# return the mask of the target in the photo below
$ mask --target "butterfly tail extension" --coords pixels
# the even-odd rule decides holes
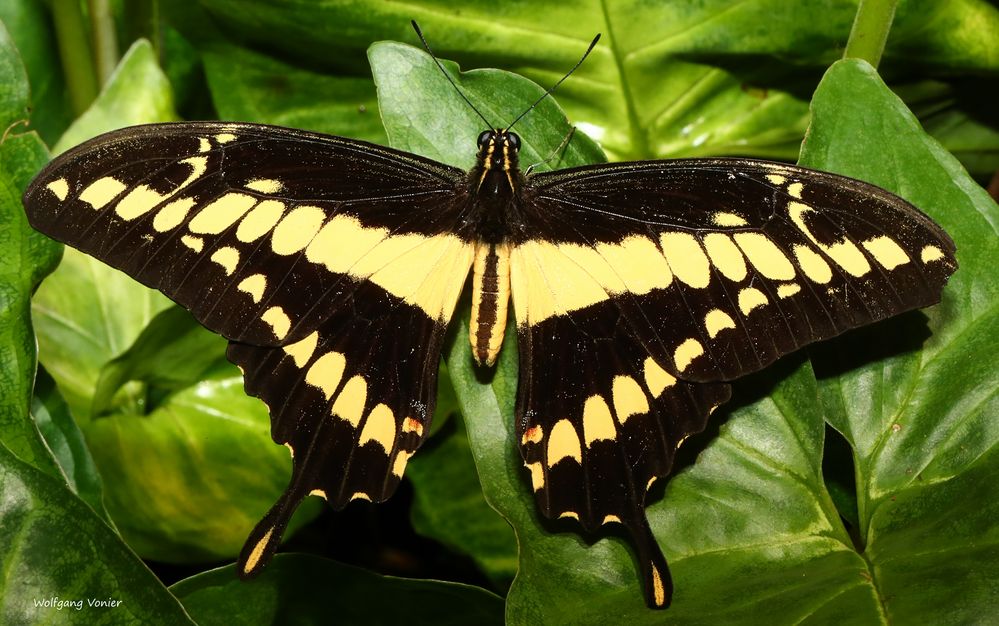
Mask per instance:
[[[668,608],[672,601],[673,589],[673,583],[667,562],[658,543],[651,530],[644,512],[640,511],[638,517],[626,523],[626,529],[635,548],[638,565],[642,577],[644,594],[647,606],[654,609],[661,609]]]

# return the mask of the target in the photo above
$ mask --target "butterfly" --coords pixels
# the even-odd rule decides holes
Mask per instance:
[[[668,566],[644,513],[650,485],[669,474],[677,448],[731,395],[729,381],[759,370],[802,346],[890,316],[939,301],[943,286],[957,267],[954,244],[946,233],[910,203],[869,183],[799,167],[751,159],[686,159],[593,165],[540,173],[520,169],[520,138],[510,127],[489,127],[477,137],[477,164],[469,171],[366,142],[292,129],[247,123],[187,122],[131,127],[99,136],[57,157],[30,184],[22,198],[32,227],[124,271],[188,309],[203,325],[229,339],[228,358],[243,370],[246,391],[268,404],[273,438],[293,453],[293,475],[286,491],[251,533],[237,563],[241,577],[256,575],[274,554],[293,511],[307,495],[320,495],[338,510],[354,499],[384,501],[394,492],[411,457],[429,433],[443,340],[469,274],[472,306],[469,339],[476,364],[488,368],[499,355],[509,315],[516,321],[520,372],[516,408],[517,440],[538,509],[549,519],[572,518],[588,531],[619,524],[635,549],[648,606],[668,607],[673,588]]]

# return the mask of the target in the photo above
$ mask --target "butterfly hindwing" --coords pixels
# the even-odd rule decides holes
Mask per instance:
[[[424,315],[418,308],[395,298],[369,283],[358,287],[351,308],[338,311],[304,339],[284,347],[263,347],[231,342],[228,357],[243,369],[247,392],[264,400],[272,415],[272,439],[290,448],[294,467],[289,489],[252,533],[241,556],[239,570],[244,577],[255,574],[267,562],[296,506],[307,495],[320,495],[338,510],[354,499],[384,502],[398,485],[408,461],[428,432],[436,397],[436,377],[445,325]]]
[[[518,327],[521,364],[517,410],[518,438],[540,511],[551,519],[572,518],[590,532],[604,525],[622,524],[636,546],[650,605],[664,607],[671,595],[669,570],[645,517],[645,499],[652,482],[669,474],[677,448],[687,436],[702,431],[711,411],[730,397],[729,385],[688,383],[671,376],[646,351],[612,304],[602,303],[574,313],[571,317],[553,317],[535,325]]]
[[[439,294],[433,290],[413,291],[442,262],[465,255],[465,243],[452,233],[458,217],[452,201],[465,173],[428,160],[368,144],[300,131],[258,125],[194,122],[133,127],[98,137],[56,158],[24,193],[32,226],[90,254],[161,291],[189,310],[207,327],[233,340],[263,345],[279,345],[303,338],[337,306],[350,301],[349,292],[366,279],[420,306],[432,319],[451,314],[446,304],[465,276],[455,277],[458,286]]]

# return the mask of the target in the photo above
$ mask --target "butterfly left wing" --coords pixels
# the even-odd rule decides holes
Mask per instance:
[[[703,429],[710,411],[729,397],[727,381],[759,369],[799,347],[879,319],[938,301],[943,285],[956,267],[953,242],[938,226],[905,201],[874,186],[842,177],[781,164],[742,160],[683,160],[594,166],[534,175],[525,189],[523,208],[526,236],[511,247],[511,286],[520,344],[521,371],[517,416],[522,454],[529,469],[540,509],[548,518],[575,517],[589,530],[609,522],[622,522],[636,545],[650,607],[665,607],[671,595],[664,558],[648,529],[644,509],[649,483],[669,473],[675,450],[686,437]]]
[[[472,262],[472,247],[460,233],[465,173],[445,165],[371,144],[278,127],[210,122],[193,122],[133,127],[102,135],[56,158],[29,187],[23,199],[32,226],[88,253],[170,296],[210,329],[231,340],[228,357],[244,370],[246,391],[265,400],[271,414],[273,439],[290,447],[295,465],[289,489],[252,533],[240,557],[239,570],[244,577],[258,573],[272,555],[296,506],[308,494],[322,495],[337,509],[353,499],[385,500],[397,486],[408,459],[428,431],[434,406],[441,341]]]

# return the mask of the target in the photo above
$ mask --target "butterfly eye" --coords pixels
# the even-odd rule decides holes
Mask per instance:
[[[515,133],[512,132],[507,134],[509,144],[512,146],[515,151],[519,151],[521,147],[521,141],[519,136]]]
[[[478,137],[477,141],[478,147],[483,147],[492,139],[494,135],[494,131],[490,130],[483,131]]]

